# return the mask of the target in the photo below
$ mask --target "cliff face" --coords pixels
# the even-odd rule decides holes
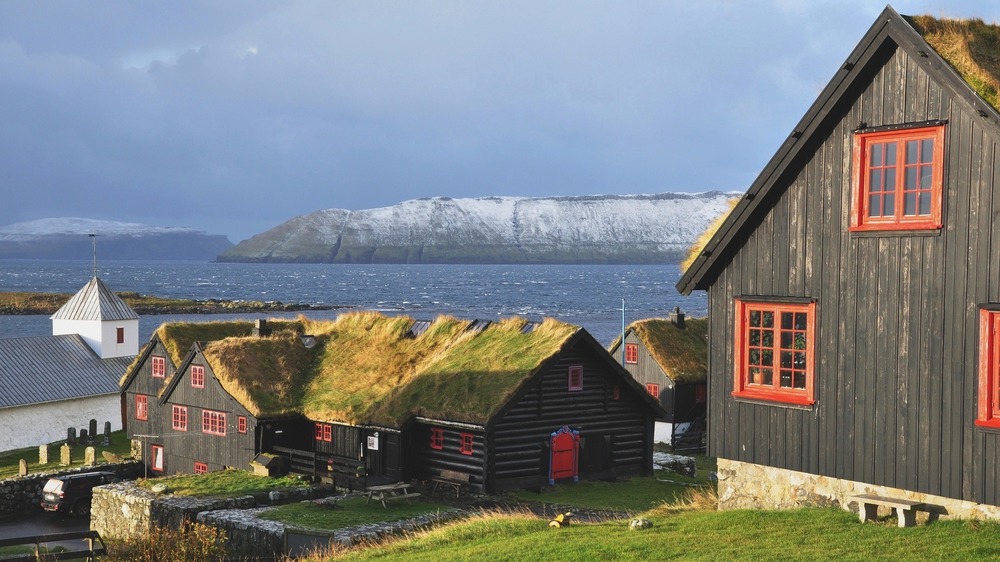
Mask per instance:
[[[13,224],[0,228],[0,259],[89,259],[92,251],[92,242],[88,234],[93,233],[97,235],[99,257],[103,260],[196,260],[213,261],[217,255],[234,246],[225,235],[211,235],[192,229],[155,227],[141,224],[73,218],[54,218]]]
[[[218,256],[220,262],[388,263],[675,263],[714,218],[728,210],[727,201],[736,194],[717,192],[696,194],[667,193],[652,195],[535,198],[493,197],[470,199],[431,198],[407,201],[391,207],[358,211],[328,209],[300,216],[242,242]]]

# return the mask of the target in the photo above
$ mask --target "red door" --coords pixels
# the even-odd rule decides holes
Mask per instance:
[[[579,435],[577,431],[570,430],[567,426],[563,426],[560,430],[551,434],[550,447],[551,455],[549,480],[551,485],[558,479],[573,478],[574,482],[578,481],[578,467]]]

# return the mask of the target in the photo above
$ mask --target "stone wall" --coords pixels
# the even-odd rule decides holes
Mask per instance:
[[[140,487],[134,481],[116,483],[95,488],[91,510],[91,529],[98,531],[102,537],[117,539],[134,538],[144,536],[157,527],[178,527],[184,521],[197,521],[199,513],[221,510],[244,510],[266,505],[275,505],[330,495],[329,487],[314,487],[220,499],[214,498],[205,499],[159,494]]]
[[[919,501],[934,506],[933,511],[941,517],[968,519],[1000,519],[1000,507],[882,486],[719,458],[717,467],[719,504],[719,509],[783,509],[813,506],[833,506],[857,513],[858,509],[857,503],[847,500],[851,495],[870,494]]]
[[[39,509],[43,488],[48,479],[55,476],[96,471],[103,471],[112,472],[123,478],[134,478],[141,473],[142,463],[138,461],[128,461],[120,463],[91,466],[33,474],[0,481],[0,514],[21,514]]]

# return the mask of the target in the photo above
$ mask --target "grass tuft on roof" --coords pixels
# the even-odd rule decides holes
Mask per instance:
[[[667,376],[677,383],[689,383],[704,382],[707,378],[708,344],[708,318],[686,318],[684,329],[678,329],[669,319],[653,318],[636,321],[629,325],[628,329],[634,331]],[[608,348],[613,349],[619,345],[621,340],[620,335]]]
[[[908,18],[911,24],[940,56],[948,62],[973,89],[994,108],[1000,111],[1000,27],[996,24],[987,24],[980,18],[960,19],[936,18],[927,14]]]
[[[739,198],[733,198],[728,201],[728,210],[717,217],[698,237],[688,250],[687,254],[680,264],[680,268],[682,272],[686,271],[703,251],[709,242],[731,213],[739,201]]]

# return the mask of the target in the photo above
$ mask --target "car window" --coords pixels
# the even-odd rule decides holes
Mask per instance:
[[[49,479],[46,483],[43,489],[44,492],[58,492],[62,490],[63,481],[55,479]]]

